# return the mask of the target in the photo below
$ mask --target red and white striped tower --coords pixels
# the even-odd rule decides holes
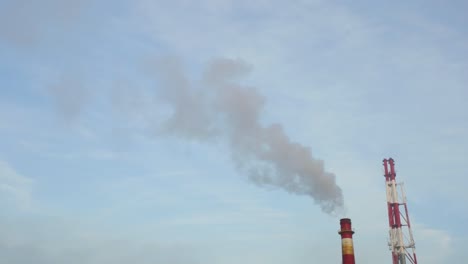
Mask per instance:
[[[341,229],[338,233],[340,234],[342,243],[342,263],[345,264],[355,264],[354,250],[353,243],[353,238],[354,231],[352,230],[351,221],[349,218],[344,218],[340,220],[340,225]]]
[[[383,159],[384,170],[386,182],[387,203],[389,222],[389,233],[390,239],[388,244],[392,253],[392,264],[407,264],[405,263],[417,264],[415,249],[415,245],[411,228],[408,212],[405,190],[404,189],[403,183],[396,183],[396,173],[393,158]],[[400,212],[400,206],[404,206],[404,212]]]

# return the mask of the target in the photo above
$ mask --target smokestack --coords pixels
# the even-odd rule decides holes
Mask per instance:
[[[352,237],[354,233],[353,229],[352,231],[351,220],[348,218],[344,218],[340,220],[340,224],[341,228],[339,232],[337,232],[341,235],[342,245],[342,263],[345,264],[355,264],[354,250],[353,245],[353,239]]]

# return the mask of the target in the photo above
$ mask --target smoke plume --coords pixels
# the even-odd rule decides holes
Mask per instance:
[[[71,121],[78,117],[83,109],[90,99],[90,93],[83,84],[82,78],[73,77],[69,75],[63,75],[57,82],[52,84],[48,86],[48,90],[56,106],[60,115],[64,121]]]
[[[223,59],[216,59],[209,64],[200,81],[192,82],[188,79],[182,67],[177,59],[166,59],[158,61],[156,69],[160,83],[158,98],[167,104],[171,109],[171,116],[166,119],[161,127],[161,132],[186,139],[195,139],[203,141],[220,140],[226,140],[237,169],[246,174],[252,181],[260,186],[277,187],[294,194],[310,196],[321,208],[325,213],[337,213],[343,209],[343,202],[342,191],[335,181],[335,174],[325,171],[323,162],[314,158],[309,148],[293,141],[286,135],[282,125],[275,123],[263,125],[260,121],[265,99],[252,87],[245,86],[240,84],[240,79],[250,73],[251,67],[241,60]]]
[[[4,1],[0,2],[0,40],[12,44],[16,47],[34,51],[38,44],[45,41],[49,43],[51,38],[55,40],[58,36],[62,43],[63,37],[58,34],[70,34],[78,23],[80,18],[84,15],[86,10],[93,1],[87,0],[44,0],[40,1],[18,0],[13,1]],[[57,35],[50,34],[52,32]]]

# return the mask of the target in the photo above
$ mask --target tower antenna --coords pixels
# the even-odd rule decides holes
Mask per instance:
[[[395,163],[393,159],[383,159],[383,164],[385,173],[387,205],[388,209],[389,225],[389,240],[388,244],[391,251],[393,264],[417,264],[417,261],[415,249],[415,244],[411,227],[408,211],[406,195],[403,183],[397,183],[396,180]],[[404,208],[403,212],[399,209]]]

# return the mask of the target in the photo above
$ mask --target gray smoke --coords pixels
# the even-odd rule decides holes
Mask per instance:
[[[88,0],[44,0],[40,1],[20,0],[14,1],[4,1],[0,2],[0,40],[14,45],[15,47],[28,48],[34,51],[34,47],[40,43],[52,37],[50,33],[55,31],[55,34],[66,34],[73,31],[73,27],[78,23],[80,17],[85,13],[86,9],[93,2]],[[63,35],[60,39],[62,41]]]
[[[325,171],[323,161],[314,158],[309,148],[291,140],[286,134],[281,124],[275,123],[264,125],[260,120],[266,100],[254,87],[242,85],[240,80],[250,73],[251,67],[241,60],[217,59],[211,61],[199,80],[193,81],[187,75],[178,59],[174,58],[165,58],[153,63],[150,73],[152,77],[157,76],[158,86],[156,99],[148,99],[148,95],[141,89],[133,88],[128,84],[115,87],[112,91],[111,102],[118,115],[126,112],[131,119],[143,119],[148,123],[157,127],[157,135],[170,136],[188,140],[197,140],[203,142],[226,142],[236,168],[259,186],[280,188],[291,193],[310,196],[326,213],[335,214],[342,213],[343,207],[342,189],[335,183],[335,174]],[[66,120],[74,120],[91,100],[89,90],[85,88],[79,79],[71,78],[63,78],[57,83],[49,87],[59,111]],[[154,115],[153,112],[166,113],[166,116]]]
[[[172,111],[161,127],[161,132],[186,139],[195,139],[204,141],[219,140],[226,140],[237,169],[246,174],[252,181],[261,186],[277,187],[294,194],[311,196],[324,212],[331,214],[340,212],[343,208],[343,200],[342,191],[335,181],[335,174],[325,171],[323,161],[314,158],[309,148],[293,141],[287,136],[282,126],[276,123],[266,125],[260,124],[261,114],[266,100],[252,87],[245,86],[240,84],[240,79],[251,72],[251,67],[243,61],[228,59],[216,59],[210,63],[199,82],[191,82],[187,77],[182,67],[177,59],[165,59],[157,62],[157,71],[160,84],[158,98],[167,104]]]
[[[56,106],[60,115],[64,121],[72,121],[79,116],[87,104],[90,100],[91,96],[89,91],[84,85],[82,79],[74,76],[66,75],[62,75],[57,82],[53,83],[47,87],[50,94]]]

